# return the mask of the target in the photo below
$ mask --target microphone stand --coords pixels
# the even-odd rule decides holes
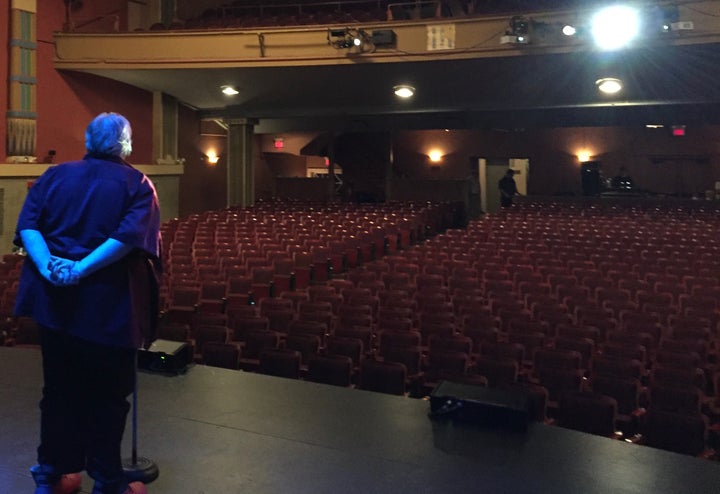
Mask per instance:
[[[145,484],[151,483],[159,477],[159,470],[156,464],[152,460],[145,457],[138,457],[137,451],[138,397],[138,359],[136,351],[135,362],[135,383],[133,393],[132,418],[132,456],[128,459],[123,459],[123,468],[126,479],[130,482],[134,482],[139,481]]]

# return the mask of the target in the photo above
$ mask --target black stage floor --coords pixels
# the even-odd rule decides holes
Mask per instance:
[[[720,464],[540,424],[532,425],[527,432],[498,431],[475,426],[432,421],[428,417],[429,403],[425,401],[195,365],[182,376],[140,373],[139,454],[153,459],[160,467],[160,477],[148,487],[151,494],[446,493],[473,492],[502,493],[646,493],[663,494],[720,492]],[[34,462],[39,417],[37,405],[41,389],[40,357],[38,350],[0,347],[0,494],[27,494],[34,490],[28,469]],[[91,491],[91,481],[85,474],[83,492]],[[129,428],[124,451],[130,456],[130,433]]]

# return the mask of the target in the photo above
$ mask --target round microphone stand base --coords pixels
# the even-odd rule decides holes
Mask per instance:
[[[134,482],[138,481],[147,484],[157,479],[159,475],[159,470],[156,464],[150,459],[143,457],[137,457],[134,462],[133,459],[123,459],[123,468],[126,479],[130,482]]]

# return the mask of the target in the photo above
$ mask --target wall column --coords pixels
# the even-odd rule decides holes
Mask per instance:
[[[327,196],[330,203],[337,199],[336,187],[335,166],[336,155],[335,150],[335,134],[331,132],[327,150],[329,163],[328,170],[328,189]]]
[[[163,163],[170,164],[179,161],[177,140],[178,126],[178,101],[173,97],[161,92],[153,92],[153,157]]]
[[[226,158],[227,174],[227,206],[249,207],[253,205],[255,200],[254,181],[253,146],[254,127],[257,123],[256,119],[236,118],[231,118],[224,120],[228,126],[227,135],[227,154]]]
[[[36,153],[36,134],[37,118],[36,87],[37,81],[36,74],[37,56],[36,27],[36,0],[12,0],[10,14],[9,79],[9,91],[8,107],[6,115],[7,121],[7,155],[19,157],[34,157]]]

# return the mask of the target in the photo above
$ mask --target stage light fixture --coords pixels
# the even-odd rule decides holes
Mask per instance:
[[[632,7],[621,5],[613,5],[600,10],[592,17],[591,24],[591,32],[594,40],[597,47],[603,50],[615,50],[625,46],[636,37],[639,33],[640,20],[638,11]]]
[[[519,36],[523,36],[529,34],[529,22],[525,17],[521,16],[513,16],[510,21],[510,26],[512,33]]]
[[[577,32],[577,28],[573,26],[568,24],[568,25],[563,26],[562,31],[563,34],[567,36],[574,36]]]
[[[510,19],[509,27],[504,36],[501,37],[501,44],[527,44],[529,41],[529,35],[530,23],[524,16],[515,16]]]
[[[352,53],[362,53],[374,51],[374,45],[372,36],[362,29],[347,28],[341,29],[330,29],[327,36],[328,44],[337,49],[345,49],[352,50]]]

